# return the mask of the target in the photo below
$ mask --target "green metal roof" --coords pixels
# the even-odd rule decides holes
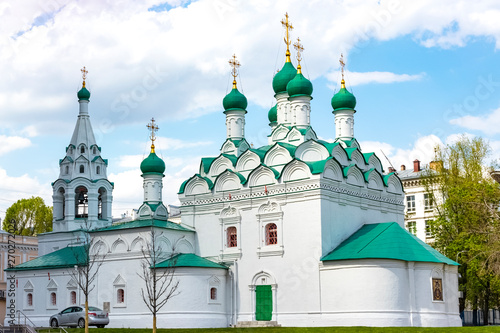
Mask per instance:
[[[356,104],[356,100],[355,96],[344,87],[343,87],[332,97],[331,102],[331,104],[334,110],[353,109],[355,108]]]
[[[223,106],[226,111],[233,110],[245,110],[248,104],[247,99],[241,92],[237,91],[239,90],[235,87],[234,86],[230,93],[225,96],[223,100]]]
[[[390,223],[366,224],[363,226],[331,252],[322,258],[321,261],[347,260],[358,259],[390,259],[419,262],[430,262],[443,263],[451,265],[457,265],[459,264],[446,257],[401,227],[395,222],[388,222]]]
[[[165,170],[165,164],[163,160],[158,156],[156,154],[153,150],[152,152],[150,152],[149,156],[142,161],[140,165],[141,172],[144,174],[149,173],[155,173],[162,174]]]
[[[85,86],[84,85],[80,91],[78,91],[77,96],[79,100],[89,100],[90,96],[90,92],[87,90]]]
[[[313,89],[312,83],[306,78],[302,75],[304,74],[298,72],[293,79],[288,82],[286,89],[289,96],[289,97],[302,96],[311,96]]]
[[[272,84],[274,92],[277,94],[281,92],[286,92],[288,82],[290,82],[296,75],[297,71],[296,69],[291,62],[285,62],[284,66],[283,67],[273,78]]]
[[[184,227],[179,224],[173,222],[155,219],[147,219],[143,220],[137,220],[116,224],[110,226],[96,229],[89,232],[98,232],[116,230],[121,230],[137,228],[150,227],[152,226],[166,229],[184,231],[193,232],[193,230]]]
[[[5,269],[6,271],[33,270],[46,269],[67,268],[73,267],[76,265],[81,266],[85,264],[86,253],[85,246],[70,246],[36,258],[18,265],[12,268]]]
[[[190,253],[191,254],[178,254],[171,258],[161,262],[156,265],[157,268],[184,267],[190,267],[211,268],[228,269],[228,267]]]
[[[329,157],[323,160],[310,162],[309,161],[305,162],[309,167],[312,174],[321,174],[324,170],[324,169],[326,162],[332,159],[332,157]]]
[[[209,172],[210,167],[212,163],[217,157],[203,157],[201,160],[201,164],[203,167],[204,172],[207,173]]]
[[[214,184],[213,183],[209,178],[205,177],[203,177],[199,174],[195,174],[195,175],[186,180],[181,184],[178,194],[180,194],[184,193],[185,189],[185,187],[190,180],[196,177],[197,177],[206,181],[209,188],[210,189],[212,189]]]

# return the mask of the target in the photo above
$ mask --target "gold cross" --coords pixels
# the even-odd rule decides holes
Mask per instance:
[[[236,89],[236,78],[238,75],[237,67],[238,69],[241,65],[238,60],[237,62],[236,56],[237,55],[233,54],[232,59],[229,60],[229,63],[232,68],[231,72],[233,77],[233,89]]]
[[[300,68],[300,61],[302,60],[301,56],[301,52],[305,51],[304,50],[304,48],[302,44],[300,44],[300,38],[297,38],[297,42],[295,44],[294,42],[294,47],[297,52],[298,68]]]
[[[151,152],[153,153],[155,152],[154,150],[155,146],[154,145],[154,141],[156,140],[155,133],[159,128],[155,123],[155,121],[153,117],[151,120],[151,123],[148,124],[147,127],[151,132],[150,138],[152,142],[151,148]]]
[[[291,62],[290,57],[289,45],[291,44],[291,43],[289,35],[289,31],[293,30],[293,26],[292,26],[291,22],[288,21],[288,15],[286,12],[285,17],[285,19],[282,19],[281,22],[283,26],[286,30],[286,37],[284,40],[287,46],[286,55],[286,62]]]
[[[342,82],[344,82],[344,71],[345,63],[343,58],[343,54],[341,52],[341,56],[339,60],[341,67],[342,78]]]
[[[81,70],[82,74],[83,82],[83,88],[85,88],[85,82],[88,72],[86,69],[85,65]]]

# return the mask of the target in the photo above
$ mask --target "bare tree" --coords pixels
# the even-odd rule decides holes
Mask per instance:
[[[85,333],[89,333],[88,320],[88,301],[89,295],[95,287],[94,282],[98,275],[99,270],[102,265],[105,258],[106,254],[101,247],[100,243],[96,241],[96,239],[89,234],[89,224],[87,220],[85,220],[84,229],[81,230],[84,231],[83,245],[73,247],[73,254],[76,260],[76,264],[73,269],[68,271],[73,280],[75,281],[85,297]],[[82,325],[78,323],[80,327]]]
[[[145,288],[141,288],[141,294],[144,302],[153,316],[153,333],[156,333],[157,328],[156,323],[158,311],[172,298],[180,294],[177,290],[180,282],[174,278],[175,274],[175,268],[177,260],[177,255],[175,250],[175,246],[172,246],[171,252],[167,253],[167,249],[163,249],[159,243],[158,239],[161,234],[151,227],[151,238],[142,249],[141,271],[137,274],[145,283]]]

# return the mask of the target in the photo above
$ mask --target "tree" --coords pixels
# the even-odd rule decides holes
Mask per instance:
[[[500,221],[498,210],[500,199],[500,191],[499,184],[494,181],[490,175],[492,168],[487,166],[487,161],[490,151],[488,144],[481,138],[470,138],[463,136],[455,143],[442,148],[437,147],[436,154],[437,167],[433,169],[428,169],[424,172],[423,181],[427,192],[432,194],[434,202],[439,203],[436,207],[437,217],[430,225],[435,240],[433,245],[450,258],[457,260],[460,265],[459,270],[461,277],[459,281],[463,297],[460,303],[460,311],[464,310],[467,304],[471,306],[476,316],[478,307],[483,309],[483,323],[488,324],[488,309],[498,300],[500,283],[499,275],[500,271],[500,247],[499,243]]]
[[[175,272],[176,260],[177,256],[175,252],[175,247],[173,246],[170,253],[165,252],[168,249],[163,249],[159,243],[158,239],[161,234],[151,227],[151,236],[145,247],[141,249],[143,257],[141,261],[141,266],[142,270],[138,274],[145,284],[145,288],[141,288],[141,295],[144,302],[153,316],[153,333],[156,333],[156,321],[158,311],[172,298],[179,294],[178,290],[179,281],[174,278]]]
[[[2,226],[3,230],[15,229],[15,234],[18,235],[31,236],[42,233],[52,231],[52,207],[46,206],[43,199],[40,197],[32,197],[28,199],[21,199],[16,202],[7,209],[5,218]],[[12,228],[12,223],[15,228]]]
[[[82,240],[83,245],[73,247],[73,254],[76,260],[76,264],[73,269],[68,270],[69,274],[76,283],[84,295],[85,299],[85,333],[89,333],[88,320],[88,301],[89,295],[93,290],[95,286],[93,283],[104,260],[106,255],[102,248],[101,244],[95,240],[96,239],[89,234],[90,226],[87,220],[85,220],[84,227],[85,237],[83,241]]]

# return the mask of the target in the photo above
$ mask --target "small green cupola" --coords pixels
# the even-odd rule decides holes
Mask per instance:
[[[154,144],[152,144],[151,149],[151,151],[148,157],[141,162],[140,168],[142,173],[145,174],[150,173],[154,173],[163,174],[165,170],[165,164],[163,160],[159,157],[156,154],[154,148]]]
[[[233,87],[230,93],[225,96],[223,100],[223,106],[225,110],[225,111],[234,110],[246,110],[247,104],[248,106],[247,98],[240,92],[238,90],[236,86],[236,82],[234,79],[233,86]]]
[[[143,174],[148,174],[152,173],[159,174],[163,174],[165,170],[165,163],[161,158],[156,155],[154,142],[156,139],[155,133],[159,128],[155,123],[154,117],[152,118],[151,123],[146,126],[151,132],[150,138],[152,142],[151,143],[151,150],[149,156],[141,162],[140,168]]]
[[[295,77],[287,85],[287,92],[289,97],[302,96],[308,96],[310,97],[313,91],[313,87],[311,82],[306,78],[305,78],[301,72],[301,67],[299,63]]]
[[[344,77],[344,69],[345,63],[343,57],[342,53],[339,61],[341,66],[342,79],[341,82],[341,89],[332,97],[331,102],[332,108],[333,106],[334,111],[338,110],[342,110],[349,109],[354,110],[356,103],[356,99],[354,95],[346,89]]]
[[[356,105],[356,99],[354,95],[346,89],[344,80],[342,80],[341,83],[341,89],[333,96],[331,100],[331,104],[334,110],[353,109],[353,111]]]
[[[269,110],[268,114],[268,118],[270,123],[274,123],[277,122],[277,106],[276,104]]]
[[[88,101],[90,98],[90,93],[86,86],[85,82],[88,71],[87,72],[85,65],[82,70],[81,68],[81,71],[83,75],[83,82],[82,87],[78,92],[77,94],[78,100],[84,100]]]

